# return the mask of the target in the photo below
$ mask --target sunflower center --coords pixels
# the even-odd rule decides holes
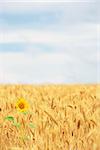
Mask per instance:
[[[19,103],[18,107],[21,109],[24,109],[25,105],[23,103]]]

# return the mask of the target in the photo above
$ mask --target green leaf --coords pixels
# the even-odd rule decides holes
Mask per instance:
[[[25,115],[27,115],[29,113],[27,112],[21,112]]]
[[[31,123],[28,125],[32,128],[35,128],[35,125],[32,123]]]
[[[23,140],[30,140],[30,137],[28,136],[21,136],[20,139]]]
[[[15,121],[14,119],[13,125],[19,128],[21,125],[19,122],[18,123],[15,117]]]
[[[14,117],[10,116],[8,116],[3,119],[7,120],[15,122],[14,121]]]
[[[20,123],[16,122],[14,122],[13,125],[19,128],[21,125]]]

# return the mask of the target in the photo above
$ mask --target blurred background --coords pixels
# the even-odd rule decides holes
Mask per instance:
[[[69,84],[82,83],[95,83],[100,82],[99,74],[100,74],[99,66],[98,66],[100,62],[99,57],[99,53],[97,41],[98,36],[97,27],[97,5],[95,1],[85,1],[77,0],[79,1],[53,2],[40,2],[24,1],[14,2],[0,0],[0,83],[7,83],[28,84],[32,83],[36,84],[53,83],[65,83]]]

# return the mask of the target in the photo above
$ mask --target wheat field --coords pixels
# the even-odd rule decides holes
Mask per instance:
[[[36,85],[1,85],[0,88],[0,150],[100,150],[100,85],[95,84],[95,85],[41,85],[34,86]],[[17,110],[15,106],[16,102],[20,98],[24,98],[29,103],[30,107],[27,113],[22,113]]]

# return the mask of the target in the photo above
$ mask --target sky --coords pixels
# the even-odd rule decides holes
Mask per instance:
[[[100,79],[99,75],[100,73],[99,66],[100,62],[99,43],[99,30],[100,32],[99,19],[97,13],[97,9],[98,5],[95,0],[69,0],[71,1],[65,0],[62,2],[55,0],[55,2],[50,0],[44,1],[40,0],[36,1],[32,1],[23,0],[19,1],[9,0],[0,0],[0,83],[5,83],[28,84],[43,84],[47,83],[62,84],[91,83],[100,83]]]

